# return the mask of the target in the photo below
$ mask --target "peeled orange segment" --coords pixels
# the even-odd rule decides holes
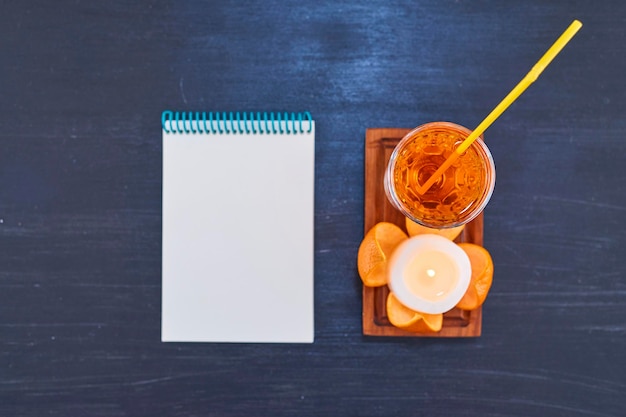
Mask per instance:
[[[450,240],[454,240],[464,229],[465,225],[458,226],[453,228],[441,229],[436,229],[423,226],[413,221],[406,217],[405,219],[407,231],[410,237],[423,234],[436,234],[444,237]]]
[[[391,291],[386,301],[387,317],[393,326],[412,332],[437,332],[441,330],[443,322],[443,314],[430,314],[417,312],[403,305],[395,296]]]
[[[387,265],[387,261],[392,252],[400,243],[408,238],[404,231],[394,224],[386,222],[380,222],[368,231],[360,245],[358,253],[358,271],[364,285],[372,287],[382,286],[388,283],[386,273]]]
[[[488,251],[481,246],[469,243],[460,243],[459,245],[466,253],[470,260],[472,271],[470,283],[468,289],[463,297],[459,302],[456,307],[465,310],[473,310],[481,306],[485,300],[492,284],[494,267],[492,259]]]

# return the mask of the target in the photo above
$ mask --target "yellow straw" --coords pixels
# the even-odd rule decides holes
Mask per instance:
[[[541,73],[572,38],[583,25],[580,21],[574,20],[570,25],[531,69],[528,73],[492,111],[478,126],[456,149],[421,187],[416,191],[420,194],[425,194],[432,186],[456,160],[461,154],[467,150],[476,139],[526,90],[526,88],[536,80]]]

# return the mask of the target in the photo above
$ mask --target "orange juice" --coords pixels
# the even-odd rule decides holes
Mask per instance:
[[[433,122],[418,127],[405,136],[396,147],[391,156],[385,176],[385,191],[390,202],[406,216],[417,223],[433,228],[446,228],[459,226],[472,220],[483,210],[491,195],[495,184],[495,168],[491,154],[481,138],[476,140],[435,183],[432,187],[422,195],[417,191],[456,149],[471,132],[462,126],[446,122]]]

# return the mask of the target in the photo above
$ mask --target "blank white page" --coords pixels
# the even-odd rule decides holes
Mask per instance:
[[[261,342],[312,343],[314,338],[313,282],[314,170],[314,122],[310,133],[284,134],[184,134],[163,132],[162,314],[162,340],[170,342]]]

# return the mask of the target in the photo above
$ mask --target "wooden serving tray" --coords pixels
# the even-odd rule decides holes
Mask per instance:
[[[385,195],[383,183],[385,169],[391,154],[395,146],[411,129],[394,128],[371,128],[366,130],[365,145],[365,211],[364,234],[368,231],[377,223],[383,221],[394,223],[400,227],[406,232],[405,223],[405,217],[390,204]],[[405,331],[394,326],[388,320],[386,310],[386,301],[389,291],[387,286],[378,287],[374,288],[363,286],[363,303],[362,314],[364,335],[375,336],[439,337],[476,337],[481,335],[482,313],[482,307],[471,311],[466,311],[456,308],[444,314],[443,327],[438,333],[418,333]],[[483,246],[483,213],[468,224],[455,242],[468,242]]]

